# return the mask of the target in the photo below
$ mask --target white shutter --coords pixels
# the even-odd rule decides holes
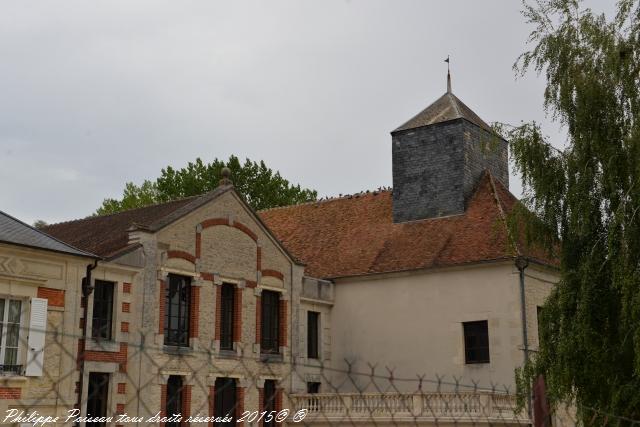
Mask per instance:
[[[38,298],[31,298],[31,304],[28,343],[26,368],[25,373],[26,376],[42,376],[43,372],[45,340],[46,336],[48,299]]]

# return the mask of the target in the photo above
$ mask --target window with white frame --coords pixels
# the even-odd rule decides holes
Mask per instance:
[[[20,336],[22,317],[23,301],[18,299],[6,298],[0,298],[0,371],[7,373],[19,373],[23,370],[20,361]]]

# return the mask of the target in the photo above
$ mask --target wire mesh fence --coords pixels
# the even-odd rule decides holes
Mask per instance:
[[[365,370],[345,362],[348,369],[338,369],[330,362],[299,360],[279,353],[254,355],[252,346],[238,345],[232,352],[218,349],[166,347],[143,333],[129,335],[139,337],[122,342],[88,340],[48,328],[44,352],[21,360],[22,349],[29,345],[29,334],[39,333],[32,328],[19,330],[3,325],[2,346],[3,375],[0,381],[0,424],[21,426],[82,425],[92,426],[157,425],[171,426],[186,425],[229,425],[264,426],[281,425],[340,426],[345,425],[370,426],[537,425],[543,426],[606,425],[640,425],[640,421],[621,417],[591,408],[577,408],[572,405],[558,405],[547,414],[534,411],[536,395],[529,404],[518,405],[513,385],[480,383],[469,379],[446,374],[429,377],[420,374],[412,378],[395,377],[394,369],[368,364]]]
[[[25,359],[25,365],[17,364],[22,349],[29,344],[29,334],[38,333],[32,329],[19,331],[5,325],[2,336],[4,362],[1,392],[4,412],[0,421],[3,425],[32,426],[59,425],[233,425],[262,426],[281,425],[337,426],[348,425],[369,426],[530,425],[566,426],[581,425],[636,425],[640,422],[587,408],[578,409],[571,405],[558,406],[543,420],[534,420],[530,405],[518,406],[513,386],[502,384],[481,384],[472,380],[444,374],[432,378],[421,375],[410,378],[394,377],[394,370],[368,364],[368,370],[358,370],[347,363],[348,369],[336,369],[329,363],[314,362],[296,363],[277,354],[255,356],[240,345],[232,352],[199,348],[171,348],[148,341],[143,333],[126,342],[94,341],[52,330],[47,331],[43,357]],[[17,352],[6,351],[13,345]]]

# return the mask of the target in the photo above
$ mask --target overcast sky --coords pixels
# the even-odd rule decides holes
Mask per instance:
[[[391,131],[440,96],[446,90],[446,55],[451,55],[453,92],[488,122],[541,121],[559,145],[561,138],[542,110],[543,81],[532,74],[516,80],[511,66],[523,50],[530,28],[524,22],[519,1],[453,1],[367,0],[225,1],[77,1],[36,2],[0,2],[0,209],[30,223],[39,218],[51,223],[91,215],[105,197],[120,197],[125,182],[157,177],[164,166],[180,167],[200,156],[205,161],[234,155],[264,161],[292,182],[317,189],[321,196],[344,194],[391,185]],[[511,178],[512,192],[519,194],[518,180]]]

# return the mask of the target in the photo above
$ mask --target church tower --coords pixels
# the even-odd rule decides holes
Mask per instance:
[[[466,204],[484,170],[489,170],[491,174],[508,188],[508,155],[507,142],[501,138],[476,114],[452,93],[450,74],[447,78],[447,92],[417,115],[392,132],[393,194],[393,222],[404,222],[460,214],[464,213]]]

